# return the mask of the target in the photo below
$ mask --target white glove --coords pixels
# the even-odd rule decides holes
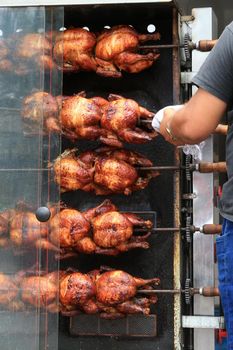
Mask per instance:
[[[201,161],[202,159],[202,149],[205,145],[205,141],[204,141],[197,145],[190,145],[178,146],[180,147],[184,150],[183,151],[186,155],[190,155],[196,160]],[[184,107],[182,106],[184,105],[174,105],[170,106],[167,106],[161,109],[157,112],[153,118],[152,122],[152,126],[159,134],[160,130],[160,125],[163,119],[164,115],[164,110],[168,108],[171,108],[177,111]]]
[[[167,106],[161,109],[157,112],[153,118],[152,122],[152,126],[158,133],[160,130],[160,125],[164,116],[164,110],[168,108],[171,108],[175,110],[176,111],[180,110],[183,106],[184,105],[173,105],[171,106]]]

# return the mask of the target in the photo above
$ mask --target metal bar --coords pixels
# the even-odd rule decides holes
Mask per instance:
[[[182,230],[185,230],[185,228],[171,227],[167,228],[154,228],[150,229],[142,228],[136,228],[135,227],[134,232],[174,232]]]
[[[178,12],[176,6],[173,9],[173,17],[172,34],[173,44],[178,46],[173,48],[172,53],[173,75],[173,104],[180,104],[180,62],[178,44],[179,46],[178,27]],[[173,279],[174,281],[173,286],[174,290],[181,288],[180,284],[181,278],[181,237],[180,232],[176,231],[174,234],[173,264]],[[182,325],[181,318],[181,295],[176,293],[174,297],[174,350],[181,350],[181,329]],[[181,206],[180,191],[180,171],[175,171],[173,176],[174,190],[174,226],[180,227],[180,210]],[[174,152],[175,164],[177,167],[180,166],[180,160],[179,151],[177,148]]]
[[[225,328],[224,319],[223,317],[209,316],[182,316],[182,324],[183,328],[193,328],[197,329],[201,328],[208,329],[223,329]]]
[[[184,46],[185,45],[170,44],[158,45],[154,45],[150,44],[152,45],[143,45],[139,46],[139,49],[168,49],[173,48],[171,49],[176,48],[183,48]]]
[[[12,168],[8,169],[6,168],[2,168],[4,169],[0,169],[0,172],[9,172],[13,171],[11,172],[20,171],[24,172],[29,171],[35,172],[42,171],[51,171],[54,169],[50,168],[52,169],[48,168]]]
[[[182,230],[180,229],[182,228],[175,227],[171,227],[169,228],[154,228],[150,231],[155,232],[174,232]]]
[[[1,5],[5,7],[7,6],[10,7],[16,6],[18,7],[39,6],[55,6],[59,5],[63,6],[68,5],[94,5],[99,4],[99,5],[103,4],[105,5],[110,4],[131,3],[170,3],[173,1],[171,0],[101,0],[49,0],[4,0],[4,4]]]
[[[136,169],[145,171],[150,170],[148,171],[153,170],[180,170],[181,168],[181,166],[177,165],[175,166],[159,166],[143,167],[136,167]]]
[[[214,237],[210,236],[206,237],[198,233],[194,235],[193,244],[193,285],[214,285],[214,279],[215,275],[214,268]],[[214,219],[213,196],[214,198],[213,184],[214,174],[209,174],[203,175],[198,172],[193,172],[193,192],[197,193],[197,198],[193,202],[193,221],[196,226],[202,226],[203,220],[207,223],[214,223]],[[203,39],[212,39],[216,35],[212,32],[216,27],[214,21],[214,15],[211,8],[201,8],[191,11],[195,18],[191,26],[192,30],[192,42],[198,42]],[[194,329],[194,350],[211,350],[215,349],[214,329],[200,329]],[[214,298],[206,298],[196,295],[194,298],[194,314],[199,315],[214,315]],[[213,137],[209,137],[202,151],[202,161],[207,162],[214,162],[213,141]],[[192,53],[192,71],[196,73],[206,58],[208,54],[193,50]],[[193,93],[195,92],[193,88]]]
[[[140,119],[140,125],[141,123],[150,124],[151,126],[152,122],[152,119]]]
[[[159,289],[161,290],[138,290],[137,293],[144,294],[159,294],[157,293],[164,294],[162,293],[167,294],[180,294],[186,292],[183,290],[178,289],[170,290],[165,290]]]

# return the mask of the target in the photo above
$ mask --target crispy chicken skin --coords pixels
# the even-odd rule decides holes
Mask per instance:
[[[33,127],[37,131],[43,119],[43,129],[45,133],[51,132],[55,133],[60,132],[67,138],[74,142],[80,139],[99,140],[108,145],[118,147],[122,147],[124,142],[138,144],[142,144],[150,141],[156,137],[157,133],[148,129],[146,125],[140,125],[141,118],[151,120],[155,114],[141,106],[135,101],[118,95],[110,94],[108,100],[98,96],[87,98],[85,92],[83,91],[73,96],[67,97],[58,96],[54,98],[50,93],[39,91],[24,98],[21,111],[22,118],[28,131],[33,131]]]
[[[79,313],[94,314],[99,314],[101,318],[114,319],[130,314],[140,313],[146,315],[150,314],[150,306],[157,302],[157,295],[142,297],[136,294],[142,289],[152,289],[160,284],[159,278],[145,279],[137,278],[121,270],[116,270],[108,268],[109,272],[102,268],[99,270],[93,270],[86,274],[70,269],[66,271],[57,271],[46,273],[41,272],[36,274],[31,271],[21,271],[15,275],[10,276],[0,273],[1,290],[0,295],[0,307],[5,309],[22,310],[28,310],[33,308],[44,309],[52,313],[59,312],[66,316],[72,316]]]
[[[94,140],[99,139],[103,132],[100,126],[100,122],[102,115],[102,111],[101,107],[104,100],[107,104],[108,102],[105,100],[100,98],[90,99],[77,95],[76,96],[70,97],[64,100],[62,107],[61,114],[61,119],[62,127],[64,135],[73,140],[80,139],[85,139]]]
[[[60,34],[56,37],[55,46],[54,44],[53,54],[56,62],[60,65],[63,63],[63,70],[74,70],[78,71],[81,70],[92,71],[96,71],[96,63],[93,54],[93,50],[96,43],[96,38],[94,34],[85,29],[81,28],[74,29],[69,29]]]
[[[97,195],[104,195],[112,193],[122,193],[129,196],[133,191],[143,189],[148,185],[150,179],[157,176],[158,172],[148,170],[140,174],[140,166],[152,166],[152,162],[147,158],[136,152],[123,149],[116,149],[107,147],[103,147],[92,151],[87,151],[82,153],[78,156],[75,155],[76,149],[66,151],[59,157],[55,161],[53,166],[55,177],[55,181],[59,186],[60,184],[62,192],[74,190],[94,191]]]
[[[108,200],[106,200],[95,208],[90,209],[81,213],[77,210],[67,208],[58,213],[51,219],[50,226],[50,241],[56,246],[61,248],[58,258],[62,259],[77,255],[78,252],[88,254],[92,254],[117,255],[122,252],[137,248],[150,248],[147,240],[150,234],[150,230],[152,227],[152,222],[148,220],[144,220],[132,213],[120,213],[114,205]],[[134,227],[142,227],[148,229],[148,233],[142,236],[134,236]]]
[[[152,40],[160,40],[160,33],[140,35],[136,32],[132,26],[122,25],[118,26],[115,26],[110,29],[105,29],[97,38],[97,43],[95,49],[95,54],[99,67],[97,67],[97,73],[101,75],[106,76],[121,77],[121,71],[123,70],[132,73],[138,73],[145,69],[149,68],[159,57],[158,53],[141,54],[137,53],[140,42],[144,42]]]
[[[152,285],[156,286],[160,283],[158,278],[147,280],[136,278],[121,270],[114,270],[102,273],[99,269],[86,274],[81,274],[77,272],[70,273],[65,277],[63,277],[60,283],[60,297],[62,313],[66,315],[74,315],[75,313],[84,312],[88,314],[99,313],[101,318],[114,319],[125,316],[126,314],[141,313],[146,315],[150,313],[150,305],[157,302],[157,296],[143,298],[136,296],[138,289],[148,288]]]
[[[119,25],[105,30],[97,35],[84,28],[71,28],[61,32],[52,31],[45,33],[28,33],[24,35],[19,34],[6,38],[0,40],[0,72],[11,72],[17,75],[22,76],[41,70],[50,71],[58,68],[66,72],[91,71],[105,77],[118,78],[122,77],[122,70],[131,73],[138,73],[150,67],[159,57],[158,52],[140,53],[140,43],[148,41],[160,40],[160,33],[148,34],[138,34],[132,26],[128,25]]]
[[[136,248],[149,248],[149,244],[147,240],[150,235],[152,224],[151,220],[145,220],[132,213],[120,213],[118,209],[111,201],[106,199],[99,205],[81,212],[75,209],[66,207],[61,203],[53,204],[48,204],[51,214],[50,219],[46,222],[39,222],[36,217],[33,209],[25,208],[18,208],[6,210],[0,213],[0,247],[5,248],[13,248],[14,254],[20,254],[34,247],[44,250],[51,250],[55,252],[58,259],[64,259],[72,256],[76,256],[78,253],[93,254],[115,255]],[[143,235],[134,235],[134,227],[147,229],[147,233]]]
[[[101,141],[112,146],[122,146],[122,141],[125,142],[137,144],[142,144],[150,141],[157,136],[156,132],[146,130],[145,128],[139,127],[140,121],[141,118],[148,119],[153,119],[154,114],[138,104],[137,102],[131,99],[128,99],[118,95],[110,94],[108,99],[109,103],[105,106],[102,118],[101,119],[101,127],[108,131],[106,135],[100,137]]]

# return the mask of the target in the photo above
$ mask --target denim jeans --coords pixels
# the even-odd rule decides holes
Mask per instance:
[[[219,287],[222,305],[223,306],[224,314],[228,336],[227,341],[228,341],[227,350],[233,350],[233,222],[226,219],[224,219],[222,232],[221,236],[217,237],[216,242],[217,259],[218,263],[219,283]]]

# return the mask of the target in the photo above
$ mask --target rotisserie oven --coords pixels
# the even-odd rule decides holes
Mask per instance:
[[[204,238],[211,256],[213,252],[213,234],[221,230],[220,225],[213,225],[212,186],[202,185],[203,176],[211,183],[214,171],[225,171],[225,163],[213,163],[212,139],[206,141],[200,160],[167,143],[153,130],[151,122],[156,111],[165,106],[184,102],[191,94],[190,77],[196,69],[196,55],[201,55],[215,43],[205,42],[205,47],[196,45],[201,39],[212,39],[212,9],[205,10],[207,32],[198,32],[197,28],[203,21],[203,11],[194,11],[192,16],[183,16],[174,1],[33,1],[25,2],[20,0],[0,9],[0,96],[1,124],[0,179],[1,183],[0,206],[0,346],[1,350],[26,349],[139,349],[204,349],[206,335],[194,329],[192,318],[197,314],[213,315],[213,298],[202,297],[217,295],[214,283],[211,273],[201,279],[196,267],[197,260],[204,261],[198,252]],[[203,216],[197,215],[196,199],[203,208]],[[207,214],[203,200],[203,195],[209,204]],[[211,336],[210,347],[213,339],[213,329],[206,332]],[[206,258],[213,267],[213,256]],[[204,343],[197,346],[200,338]]]

